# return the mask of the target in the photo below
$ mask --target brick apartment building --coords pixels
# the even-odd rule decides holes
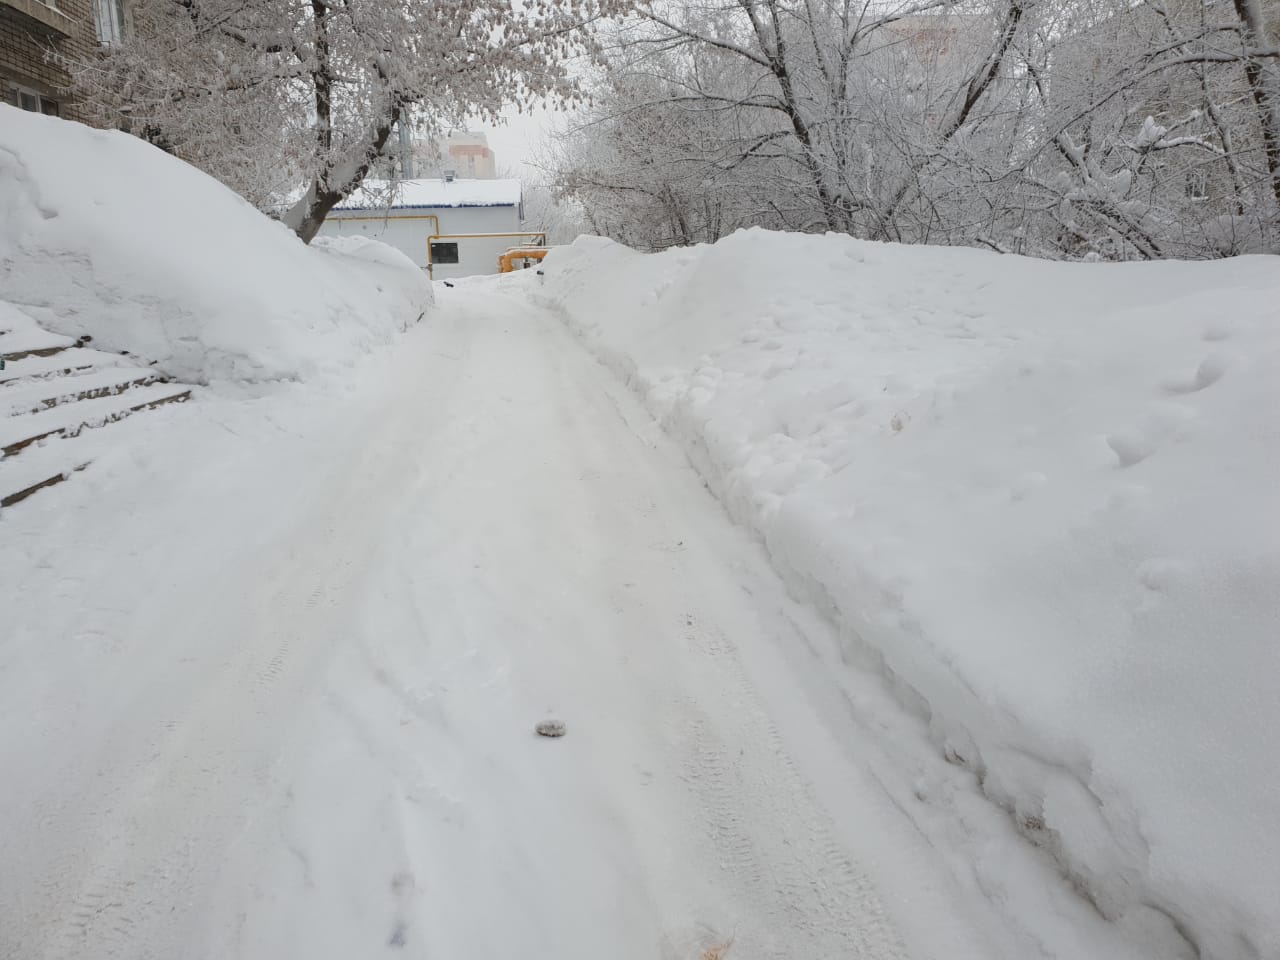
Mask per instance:
[[[486,135],[482,133],[473,133],[465,131],[453,131],[440,144],[446,167],[454,169],[458,177],[466,179],[496,179],[495,158],[488,145]]]
[[[75,104],[68,94],[69,75],[56,61],[56,55],[86,56],[102,46],[120,41],[125,27],[124,0],[0,0],[0,101],[25,109],[79,120]]]

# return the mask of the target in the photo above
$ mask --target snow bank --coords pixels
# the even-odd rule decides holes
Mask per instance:
[[[894,684],[903,703],[926,716],[941,751],[974,771],[986,794],[1014,813],[1024,833],[1053,852],[1108,917],[1190,940],[1205,958],[1251,960],[1280,956],[1280,691],[1280,316],[1280,268],[1269,257],[1191,264],[1053,264],[967,250],[879,245],[849,239],[745,232],[711,246],[645,256],[593,237],[549,256],[542,291],[597,353],[632,382],[733,512],[760,534],[783,576],[841,623],[845,659],[875,666]]]
[[[73,336],[90,335],[100,349],[129,351],[183,380],[299,378],[339,366],[416,321],[431,302],[431,288],[420,270],[395,250],[373,242],[329,241],[313,250],[209,176],[135,138],[0,106],[0,293],[57,332]]]

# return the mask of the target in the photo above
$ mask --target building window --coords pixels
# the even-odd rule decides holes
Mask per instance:
[[[125,35],[124,0],[94,0],[95,20],[99,44],[105,46],[115,46],[122,43]]]
[[[60,116],[60,107],[58,101],[52,98],[44,96],[33,90],[17,87],[14,91],[14,104],[20,108],[27,111],[41,113],[52,116]]]
[[[431,260],[432,264],[459,264],[458,242],[432,242],[430,246]]]

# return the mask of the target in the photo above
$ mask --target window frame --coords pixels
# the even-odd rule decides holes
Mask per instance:
[[[460,253],[458,241],[436,241],[429,243],[430,262],[434,265],[455,265],[460,263]],[[447,251],[442,248],[452,248]]]
[[[32,88],[20,85],[13,85],[11,103],[19,109],[29,112],[50,116],[61,117],[62,113],[62,103],[57,98],[46,95]]]
[[[126,34],[125,0],[93,0],[94,20],[98,46],[108,48],[120,46],[124,41]]]

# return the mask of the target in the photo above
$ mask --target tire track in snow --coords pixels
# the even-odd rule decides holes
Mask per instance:
[[[573,393],[558,400],[574,434],[575,451],[578,475],[593,474],[602,501],[640,492],[637,522],[610,521],[595,533],[626,568],[638,564],[647,588],[628,599],[637,610],[684,609],[661,642],[634,647],[623,657],[652,683],[666,722],[662,739],[676,758],[688,798],[680,805],[690,849],[689,871],[718,870],[706,908],[717,941],[733,938],[733,953],[749,958],[893,960],[907,956],[899,934],[883,908],[877,886],[854,863],[836,837],[832,822],[788,752],[741,660],[730,633],[760,631],[760,600],[746,602],[724,554],[708,548],[696,531],[715,526],[721,511],[680,459],[665,465],[644,435],[652,423],[551,317],[541,313],[535,318],[553,349],[558,379]],[[610,399],[608,408],[598,403],[598,392]],[[585,367],[567,360],[580,355]]]
[[[884,914],[875,885],[857,869],[834,838],[829,819],[817,804],[746,675],[735,646],[718,630],[695,625],[685,636],[701,663],[705,680],[696,699],[687,696],[676,705],[677,736],[691,745],[686,764],[686,781],[703,799],[705,825],[726,883],[743,887],[758,907],[757,915],[741,918],[738,939],[760,958],[839,957],[854,960],[891,960],[905,956],[895,929]]]
[[[830,820],[785,748],[733,641],[766,613],[742,602],[728,550],[690,543],[714,502],[633,434],[631,404],[553,320],[538,312],[500,317],[470,319],[449,387],[405,361],[406,377],[387,392],[383,421],[352,442],[334,444],[344,465],[301,492],[294,525],[259,563],[202,586],[212,598],[190,621],[195,645],[213,649],[191,689],[125,715],[112,735],[108,800],[91,797],[92,774],[64,815],[81,816],[94,848],[76,852],[48,902],[61,909],[56,938],[38,940],[58,960],[218,960],[299,955],[289,949],[310,938],[310,956],[465,956],[483,940],[493,956],[656,958],[681,924],[706,920],[743,960],[897,960],[904,955],[872,885],[833,838]],[[553,744],[534,740],[529,725],[551,706],[565,709],[570,736]],[[676,951],[671,960],[693,960],[711,941],[707,930]],[[467,929],[496,906],[509,929]],[[494,900],[477,907],[457,879],[460,873]],[[380,551],[390,554],[380,577],[368,576]],[[219,617],[221,603],[242,613]]]

